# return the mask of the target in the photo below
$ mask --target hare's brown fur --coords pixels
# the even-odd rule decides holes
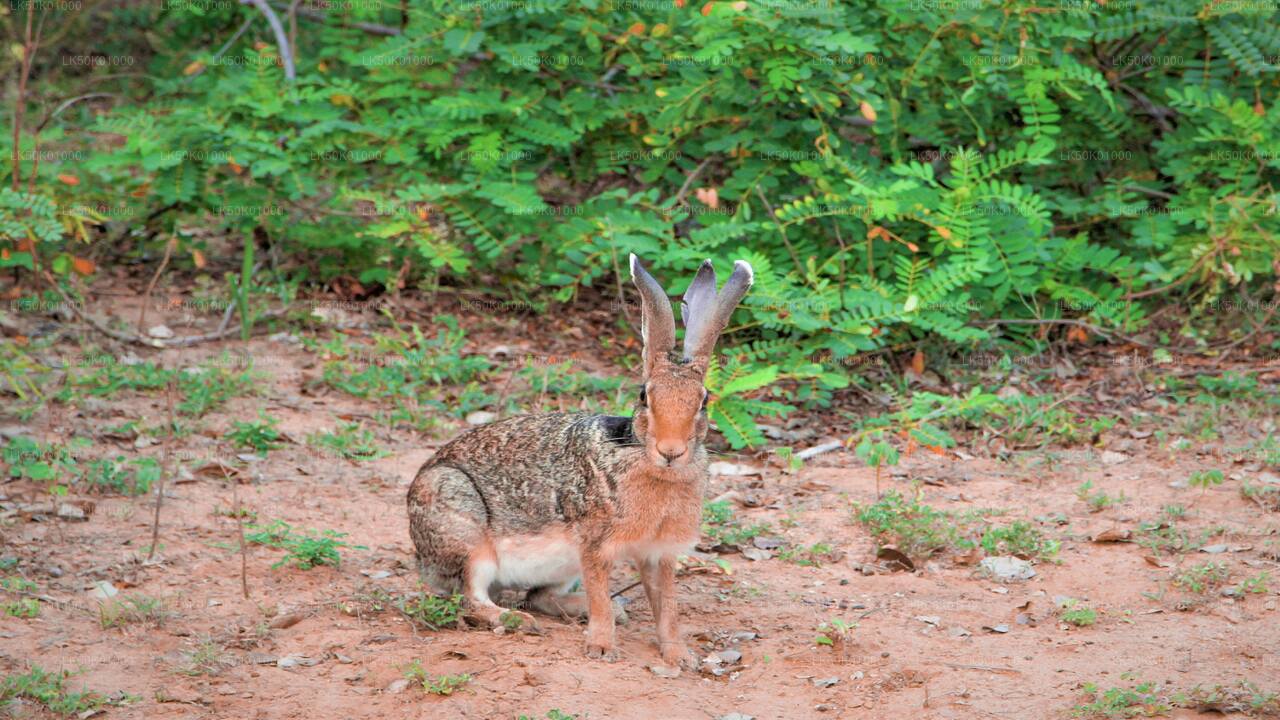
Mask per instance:
[[[640,286],[646,298],[645,386],[632,417],[561,413],[515,417],[470,430],[444,446],[418,471],[407,496],[411,531],[424,581],[437,593],[462,593],[472,614],[497,625],[506,611],[490,599],[495,588],[528,588],[530,606],[547,613],[588,616],[587,649],[591,657],[614,657],[613,611],[608,590],[608,575],[615,559],[631,560],[637,566],[656,620],[663,659],[674,662],[688,659],[676,627],[675,558],[697,542],[707,476],[705,390],[706,354],[680,355],[659,339],[660,353],[653,348],[649,328],[674,343],[670,309],[658,287],[640,268],[650,287]],[[580,576],[585,593],[567,593]],[[716,319],[707,325],[717,335],[724,323]],[[711,300],[715,295],[714,271],[710,271]],[[695,281],[704,283],[709,262]]]

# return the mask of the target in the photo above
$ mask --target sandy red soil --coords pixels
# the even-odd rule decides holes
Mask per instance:
[[[828,452],[791,476],[757,457],[724,458],[763,466],[762,477],[716,477],[711,494],[735,490],[760,502],[735,510],[744,523],[767,522],[790,544],[830,543],[844,556],[815,568],[724,553],[731,575],[694,560],[679,579],[683,630],[699,654],[734,647],[742,653],[740,667],[720,677],[689,671],[670,679],[649,669],[659,662],[650,612],[639,587],[622,594],[630,620],[618,630],[622,660],[610,664],[583,657],[583,627],[550,618],[541,619],[542,634],[415,629],[394,609],[377,610],[367,601],[377,589],[396,596],[417,590],[403,498],[412,474],[438,442],[405,430],[377,432],[390,457],[363,464],[337,460],[298,442],[244,467],[235,494],[260,520],[281,519],[298,528],[334,529],[365,549],[345,549],[341,568],[271,569],[282,551],[252,546],[247,553],[248,600],[242,598],[236,521],[220,513],[233,505],[233,484],[202,473],[169,487],[162,514],[161,548],[154,563],[143,562],[151,531],[152,498],[96,497],[87,522],[8,518],[0,528],[4,551],[45,598],[38,619],[0,618],[0,674],[22,672],[28,664],[76,671],[70,686],[135,696],[102,718],[538,718],[553,709],[587,718],[719,718],[734,713],[761,718],[1064,718],[1081,699],[1083,683],[1111,687],[1145,679],[1180,689],[1248,680],[1280,691],[1277,536],[1280,519],[1240,496],[1240,482],[1269,472],[1220,454],[1251,439],[1238,428],[1225,428],[1213,448],[1173,451],[1154,437],[1131,439],[1120,424],[1124,460],[1104,465],[1098,447],[1064,448],[1016,453],[1001,460],[972,447],[962,454],[913,453],[883,484],[909,493],[916,480],[927,503],[945,510],[1003,509],[1002,520],[1026,519],[1063,544],[1059,563],[1040,562],[1030,581],[1002,584],[944,554],[902,573],[877,564],[873,539],[852,518],[851,505],[875,499],[874,474],[849,451]],[[294,440],[335,425],[338,413],[372,413],[372,404],[303,387],[320,372],[313,354],[258,338],[248,351],[285,360],[271,365],[257,396],[237,398],[204,420],[206,430],[179,441],[191,468],[208,458],[232,459],[237,453],[219,438],[231,422],[267,410]],[[164,422],[164,393],[120,396],[87,408],[52,405],[30,423],[35,437],[49,441],[88,436],[127,419]],[[1090,538],[1109,528],[1134,530],[1169,504],[1186,505],[1188,530],[1221,526],[1211,542],[1228,546],[1226,553],[1165,555],[1148,562],[1151,551],[1133,543],[1093,543]],[[105,579],[121,592],[163,598],[170,615],[161,625],[102,629],[88,588]],[[1175,572],[1211,560],[1227,563],[1233,583],[1268,571],[1271,589],[1236,600],[1214,592],[1191,598],[1170,583]],[[470,673],[474,679],[454,695],[443,698],[395,683],[413,659],[435,674]],[[1100,613],[1095,626],[1076,628],[1058,621],[1055,597],[1074,597]],[[818,624],[838,618],[858,623],[843,653],[814,643]],[[1126,501],[1096,514],[1076,497],[1076,487],[1086,480]],[[1196,470],[1218,467],[1233,476],[1208,492],[1170,486]],[[99,438],[86,455],[159,453],[159,446],[139,451]],[[19,501],[38,488],[14,481],[0,487],[4,500]],[[215,649],[216,666],[187,673],[200,647]],[[613,576],[615,590],[632,583],[631,570],[620,566]],[[212,357],[233,343],[201,346],[189,356]],[[318,661],[287,668],[277,661],[291,655]],[[1175,710],[1174,717],[1200,717],[1193,710]],[[41,716],[29,702],[17,711]]]

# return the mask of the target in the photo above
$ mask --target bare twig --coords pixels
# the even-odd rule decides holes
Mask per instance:
[[[32,25],[34,9],[34,3],[27,3],[27,9],[24,40],[22,47],[23,53],[21,60],[18,89],[16,97],[13,117],[12,146],[12,190],[18,193],[20,185],[20,142],[26,102],[26,91],[31,69],[32,61],[36,48],[32,41]]]
[[[167,477],[172,471],[171,462],[173,455],[172,448],[174,441],[174,398],[176,387],[176,375],[169,379],[167,394],[167,416],[168,432],[163,454],[161,472],[158,480],[152,531],[152,538],[146,561],[151,561],[155,554],[158,544],[161,512]]]
[[[223,474],[224,478],[231,483],[233,491],[233,512],[236,518],[239,540],[239,551],[241,562],[240,574],[243,598],[249,600],[249,591],[247,583],[247,555],[242,512],[238,494],[238,482],[229,476],[224,465],[219,464],[219,468]]]
[[[400,29],[382,24],[363,22],[346,23],[342,26],[355,28],[371,34],[390,36],[398,36],[402,34]],[[327,13],[321,10],[305,7],[299,7],[296,15],[313,20],[326,21],[328,17]]]
[[[177,244],[176,234],[171,234],[170,239],[166,244],[163,257],[146,289],[137,324],[137,332],[142,335],[145,331],[145,320],[148,307],[150,305],[153,291],[161,275],[166,268],[171,258],[173,251]]]
[[[64,111],[77,102],[93,99],[104,98],[114,98],[119,96],[114,93],[95,92],[80,95],[67,99],[60,104],[39,123],[36,128],[37,133],[41,131],[46,125]]]
[[[274,9],[264,0],[240,0],[241,4],[254,6],[265,16],[275,36],[282,61],[286,78],[290,83],[296,79],[296,74],[293,57],[288,38],[281,22]]]
[[[806,460],[812,457],[841,448],[845,444],[841,441],[830,441],[795,453],[795,457],[800,460]]]
[[[680,188],[675,196],[673,205],[678,206],[683,202],[686,195],[692,184],[700,175],[711,161],[713,157],[708,156],[692,171]]]
[[[754,189],[768,212],[769,217],[773,220],[780,233],[782,239],[794,264],[798,275],[798,279],[803,279],[805,275],[804,268],[794,248],[790,242],[784,225],[779,222],[777,217],[773,208],[758,185]]]

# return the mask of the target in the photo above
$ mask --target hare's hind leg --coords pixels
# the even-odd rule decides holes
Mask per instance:
[[[493,627],[504,626],[504,616],[510,623],[509,611],[493,602],[490,596],[497,578],[498,567],[496,554],[486,529],[488,511],[484,501],[467,475],[453,467],[440,466],[426,469],[415,480],[409,491],[410,532],[417,549],[420,573],[433,591],[446,593],[461,592],[468,615]],[[533,619],[521,613],[513,613],[523,619]]]

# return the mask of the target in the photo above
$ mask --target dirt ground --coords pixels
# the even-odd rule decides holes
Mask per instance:
[[[853,518],[852,504],[875,501],[876,475],[848,449],[819,455],[794,475],[783,472],[763,454],[716,458],[762,468],[760,476],[716,476],[710,495],[734,491],[736,517],[745,523],[766,523],[788,545],[829,544],[837,551],[818,567],[709,551],[692,558],[678,579],[683,631],[700,656],[732,648],[742,655],[723,672],[654,673],[659,661],[650,611],[638,586],[620,595],[630,619],[617,631],[622,660],[610,664],[584,658],[582,626],[542,617],[541,634],[413,628],[399,612],[369,599],[417,591],[403,497],[413,473],[442,440],[374,426],[387,458],[359,463],[336,459],[302,442],[308,434],[374,411],[374,404],[314,387],[320,361],[295,343],[260,336],[246,346],[265,375],[257,395],[234,398],[177,445],[188,472],[213,459],[239,466],[237,482],[193,471],[165,492],[158,557],[147,563],[154,499],[82,494],[73,486],[70,498],[94,502],[86,522],[9,513],[0,526],[0,556],[17,558],[16,573],[37,584],[42,610],[37,618],[0,617],[0,674],[21,673],[31,664],[76,672],[68,685],[131,697],[100,718],[544,718],[552,709],[586,718],[1030,718],[1070,716],[1088,682],[1103,689],[1150,681],[1181,690],[1249,681],[1280,691],[1279,516],[1240,495],[1241,482],[1272,480],[1276,469],[1233,457],[1228,450],[1257,439],[1246,427],[1219,427],[1219,440],[1174,451],[1181,409],[1137,405],[1164,418],[1142,429],[1122,420],[1096,444],[1001,454],[971,445],[942,455],[918,451],[884,473],[882,483],[944,511],[1002,510],[1001,521],[1024,519],[1062,544],[1058,562],[1037,562],[1031,580],[1000,583],[955,554],[939,554],[908,573],[877,559],[873,538]],[[164,423],[163,391],[70,406],[53,403],[24,426],[39,441],[94,438],[84,455],[160,456],[163,443],[140,449],[101,430],[131,419]],[[237,522],[226,513],[237,501],[264,520],[348,533],[340,567],[272,568],[283,552],[255,545],[247,550],[248,599],[242,597]],[[1094,542],[1103,531],[1134,532],[1175,503],[1188,509],[1180,528],[1214,531],[1205,548],[1162,555],[1135,542]],[[290,442],[261,460],[240,463],[222,436],[234,420],[254,417],[261,408],[277,418]],[[103,630],[92,589],[107,580],[121,595],[162,598],[168,615],[158,627],[141,623]],[[1191,595],[1171,582],[1179,572],[1210,561],[1226,563],[1232,585],[1267,572],[1272,580],[1263,593]],[[469,673],[472,681],[448,697],[397,682],[414,659],[434,675]],[[1097,622],[1081,628],[1061,622],[1058,599],[1064,596],[1097,611]],[[844,648],[817,644],[818,626],[836,619],[857,624]],[[35,501],[44,489],[23,480],[0,485],[0,502]],[[1076,495],[1086,480],[1122,502],[1096,513]],[[1213,468],[1226,472],[1225,483],[1202,492],[1184,485],[1191,472]],[[185,350],[185,362],[247,348],[229,340]],[[612,577],[615,591],[635,581],[631,569],[619,566]],[[145,357],[172,360],[177,352],[118,348]],[[30,702],[10,706],[11,713],[43,716]],[[1172,717],[1202,717],[1196,710],[1177,709]]]

